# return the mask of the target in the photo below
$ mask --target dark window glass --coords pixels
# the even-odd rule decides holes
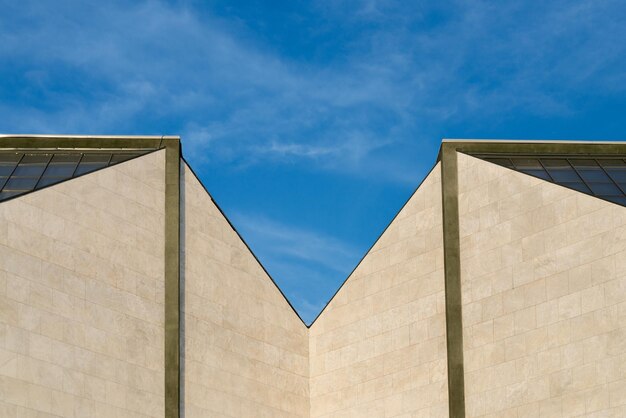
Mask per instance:
[[[4,190],[0,192],[0,201],[19,195],[20,194],[24,192],[20,191],[8,191]]]
[[[559,182],[560,185],[589,194],[592,194],[591,190],[583,183],[581,182]]]
[[[0,154],[0,176],[7,176],[11,174],[15,168],[22,156],[22,154],[14,153],[8,154]]]
[[[61,182],[72,177],[42,177],[37,184],[37,188],[41,188],[47,186],[57,183]]]
[[[23,154],[19,153],[0,153],[0,163],[15,163],[19,162]]]
[[[51,185],[118,163],[143,155],[149,152],[120,152],[116,153],[75,151],[77,152],[61,151],[57,152],[31,152],[27,153],[11,152],[0,152],[0,201]]]
[[[45,169],[47,164],[51,157],[51,154],[25,154],[24,156],[13,173],[14,176],[29,176],[38,177],[42,174]]]
[[[619,188],[615,184],[611,183],[588,183],[588,184],[592,191],[596,195],[619,195],[623,194]]]
[[[89,163],[96,163],[107,164],[111,157],[111,154],[101,153],[85,153],[82,158],[80,162]]]
[[[71,177],[80,159],[80,154],[55,154],[45,171],[44,176],[47,177]]]
[[[508,158],[485,158],[485,160],[508,168],[514,168],[512,163],[511,162]]]
[[[107,166],[111,158],[111,154],[87,154],[86,152],[81,160],[79,165],[75,173],[76,176],[84,174]]]
[[[39,178],[37,177],[11,177],[7,182],[4,187],[5,190],[15,191],[16,190],[30,190],[34,189],[35,185],[36,185]]]
[[[563,182],[581,182],[580,177],[576,173],[569,163],[564,159],[541,159],[551,177],[558,183]]]
[[[626,206],[626,158],[582,158],[578,156],[526,156],[510,154],[492,155],[474,155],[488,161],[504,166],[509,166],[506,162],[511,161],[514,169],[555,183],[565,187],[607,200],[618,204]]]
[[[16,163],[4,163],[0,162],[0,176],[9,176],[14,170],[16,166]]]
[[[512,160],[516,168],[522,170],[544,170],[538,159],[528,158],[513,158]]]
[[[539,161],[538,159],[524,158],[513,158],[512,161],[516,169],[523,172],[546,180],[551,181],[550,177]]]
[[[598,196],[600,197],[613,202],[621,205],[626,206],[626,196],[622,195],[618,196]]]
[[[571,164],[575,167],[581,177],[587,182],[608,183],[613,183],[601,167],[593,160],[575,160],[571,160]]]
[[[125,153],[121,154],[113,154],[111,160],[110,164],[114,164],[129,160],[140,155],[139,153]]]
[[[606,171],[613,180],[617,182],[626,183],[626,164],[623,160],[619,159],[602,159],[598,161],[600,164]]]
[[[626,191],[626,182],[616,182],[616,184],[622,191]]]

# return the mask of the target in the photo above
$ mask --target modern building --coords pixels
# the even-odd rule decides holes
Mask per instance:
[[[311,326],[305,325],[182,158],[178,137],[0,136],[0,416],[5,417],[463,417],[626,416],[626,143],[444,140],[434,167]]]

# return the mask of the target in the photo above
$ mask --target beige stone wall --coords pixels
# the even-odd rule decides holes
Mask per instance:
[[[626,208],[597,199],[463,154],[459,155],[460,221],[466,399],[468,416],[558,417],[563,416],[626,416]]]
[[[311,417],[441,417],[447,415],[447,395],[445,321],[440,169],[437,165],[310,329],[311,399]]]
[[[250,252],[225,219],[191,171],[184,166],[184,302],[185,362],[184,385],[186,417],[309,417],[309,396],[308,331]]]
[[[163,266],[164,152],[160,151],[42,190],[0,204],[0,417],[158,417],[163,415]]]
[[[184,410],[186,417],[440,417],[448,414],[440,169],[437,165],[310,329],[306,328],[187,167],[183,167],[182,197],[183,365]],[[0,416],[36,417],[159,417],[163,415],[163,327],[164,151],[160,151],[0,204]],[[619,206],[459,153],[459,197],[466,399],[467,417],[518,416],[626,416],[626,208]]]

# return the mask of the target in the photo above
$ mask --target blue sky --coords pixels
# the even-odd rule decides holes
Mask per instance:
[[[626,7],[618,0],[518,2],[446,1],[227,1],[129,2],[0,1],[0,133],[179,134],[183,139],[183,152],[209,190],[307,323],[313,319],[433,165],[441,138],[626,139]]]

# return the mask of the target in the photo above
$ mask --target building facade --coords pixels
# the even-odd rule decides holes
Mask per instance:
[[[178,137],[0,136],[0,417],[497,417],[626,416],[626,143],[531,141],[443,141],[435,166],[313,323],[305,325],[183,159]]]

